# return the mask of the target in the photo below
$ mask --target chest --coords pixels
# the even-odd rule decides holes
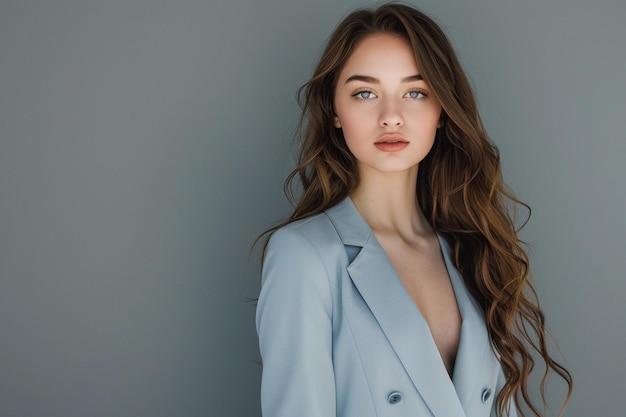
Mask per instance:
[[[400,248],[382,247],[379,237],[356,246],[349,244],[325,245],[319,256],[327,261],[326,270],[331,272],[332,318],[333,332],[331,341],[338,416],[359,416],[390,415],[493,417],[493,399],[498,391],[496,387],[498,364],[491,350],[482,314],[463,285],[463,281],[451,261],[444,240],[435,244],[431,253],[421,251],[414,260],[417,266],[402,261],[406,256]],[[451,349],[446,351],[436,330],[446,327],[433,323],[438,313],[427,307],[415,308],[426,292],[421,285],[416,298],[411,279],[404,279],[404,268],[422,275],[439,270],[439,279],[447,282],[448,298],[453,304],[451,318],[442,321],[453,324]],[[486,389],[491,389],[494,393],[487,402],[480,395]],[[391,393],[400,393],[402,401],[390,402]],[[459,309],[462,313],[462,337],[459,330],[461,322]],[[454,376],[450,377],[451,365],[454,365]],[[435,259],[435,264],[428,264],[427,259]]]
[[[433,339],[449,374],[452,374],[459,344],[462,320],[451,281],[446,268],[437,239],[425,241],[418,245],[413,245],[409,243],[396,240],[382,238],[380,242],[403,285],[406,291],[426,321]]]

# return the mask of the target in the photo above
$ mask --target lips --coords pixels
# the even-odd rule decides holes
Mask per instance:
[[[401,150],[408,146],[409,142],[400,135],[398,134],[385,134],[373,144],[380,150],[388,152],[393,152]]]

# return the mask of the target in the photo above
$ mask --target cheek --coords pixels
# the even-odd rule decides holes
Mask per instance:
[[[416,114],[412,117],[413,123],[416,126],[426,130],[436,130],[440,125],[441,115],[441,111],[437,108],[432,108],[425,111],[424,110],[414,113]]]
[[[358,118],[350,117],[353,115],[348,115],[344,114],[344,115],[340,117],[342,134],[345,142],[349,149],[354,153],[354,148],[359,146],[359,143],[363,142],[363,138],[367,136],[367,129],[364,124],[359,122]]]
[[[338,112],[338,118],[336,126],[340,125],[344,132],[344,135],[348,135],[351,132],[362,132],[369,129],[374,122],[375,125],[376,117],[372,113],[363,108],[356,109],[348,107],[349,108],[343,108],[341,112]]]
[[[353,118],[349,117],[347,118],[341,118],[341,127],[344,138],[347,144],[359,142],[361,138],[362,139],[367,136],[367,132],[370,130],[364,120],[360,120],[359,118]]]

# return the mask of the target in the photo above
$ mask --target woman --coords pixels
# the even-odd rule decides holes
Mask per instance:
[[[257,309],[257,326],[263,363],[262,406],[265,417],[474,416],[524,416],[519,406],[523,402],[536,417],[542,414],[529,400],[528,378],[533,365],[531,350],[535,350],[548,368],[564,379],[571,391],[571,375],[547,353],[544,319],[528,279],[528,263],[505,202],[518,202],[503,187],[497,151],[483,129],[471,88],[445,35],[431,19],[406,5],[386,4],[373,11],[361,10],[350,14],[335,30],[310,81],[303,88],[303,139],[299,164],[286,181],[287,190],[297,176],[303,187],[291,218],[270,230],[264,251],[262,286]]]

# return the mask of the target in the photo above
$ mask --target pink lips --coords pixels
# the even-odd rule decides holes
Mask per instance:
[[[381,138],[377,140],[374,144],[379,150],[387,152],[394,152],[399,151],[405,148],[409,145],[409,142],[400,135],[398,134],[384,134]]]

